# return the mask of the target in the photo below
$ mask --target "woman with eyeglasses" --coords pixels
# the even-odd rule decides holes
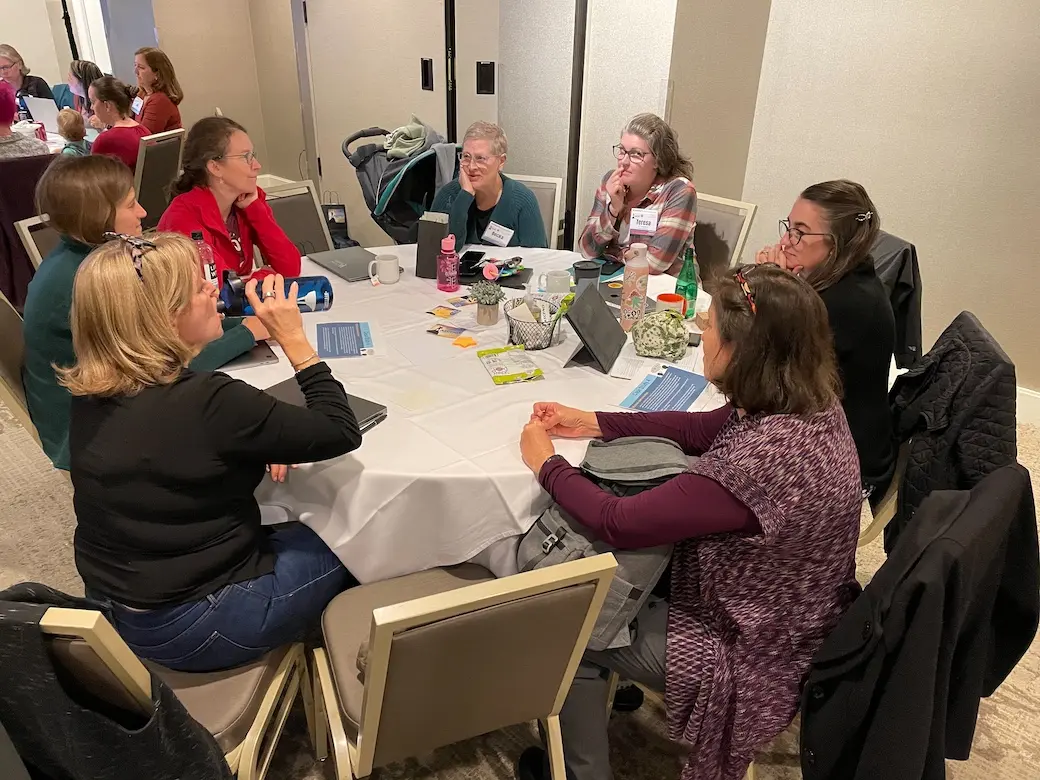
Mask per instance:
[[[138,237],[142,234],[141,219],[147,215],[136,199],[133,176],[125,164],[104,155],[79,157],[63,157],[50,165],[38,184],[36,195],[38,213],[47,214],[47,224],[60,236],[60,242],[44,260],[29,284],[24,310],[25,358],[23,378],[27,405],[45,452],[57,469],[69,470],[69,413],[71,397],[67,389],[59,385],[55,369],[72,366],[76,360],[69,318],[76,272],[92,250],[104,243],[106,233],[113,232]],[[205,346],[190,362],[192,370],[213,371],[251,349],[258,339],[268,338],[267,331],[256,317],[222,320],[223,336]]]
[[[458,245],[475,244],[544,248],[548,247],[544,224],[536,197],[524,184],[505,176],[502,172],[506,162],[508,146],[506,135],[498,125],[479,120],[469,127],[464,136],[458,179],[446,184],[436,195],[430,210],[449,214],[449,232],[456,236]]]
[[[221,334],[216,288],[203,277],[197,247],[188,237],[161,233],[146,240],[125,235],[94,250],[79,268],[73,289],[71,321],[77,363],[58,374],[72,395],[69,443],[76,515],[75,554],[87,595],[110,607],[114,626],[136,655],[173,669],[199,672],[225,669],[251,662],[277,647],[301,639],[316,626],[328,601],[356,581],[315,533],[300,523],[272,532],[263,527],[254,491],[265,474],[265,464],[311,462],[337,457],[361,446],[361,434],[345,393],[304,333],[294,284],[287,297],[280,274],[246,283],[246,294],[258,317],[278,340],[294,370],[306,406],[286,403],[223,373],[192,370],[191,358]]]
[[[624,263],[624,253],[632,243],[646,243],[651,274],[669,273],[676,276],[682,268],[684,250],[692,244],[696,219],[697,197],[693,182],[693,164],[681,152],[676,134],[664,120],[654,114],[644,113],[633,118],[622,131],[620,142],[613,149],[617,162],[616,168],[606,174],[596,192],[593,207],[580,239],[581,252],[588,258],[607,258]],[[638,218],[633,228],[633,217]]]
[[[888,400],[889,372],[895,345],[895,318],[887,295],[875,273],[871,252],[880,230],[879,212],[862,185],[843,179],[814,184],[800,194],[787,219],[780,222],[780,243],[757,252],[757,263],[773,263],[802,277],[819,293],[827,309],[843,388],[842,402],[858,451],[863,483],[873,506],[882,498],[895,472],[896,446]]]
[[[290,277],[300,276],[302,254],[277,223],[257,180],[261,168],[251,140],[243,126],[226,117],[206,117],[195,123],[187,134],[182,161],[182,175],[171,187],[175,196],[160,219],[158,229],[190,235],[198,230],[213,250],[219,279],[223,279],[223,271],[230,270],[244,279],[254,274],[254,246],[259,247],[265,266],[257,272],[258,277],[274,272]]]
[[[603,542],[623,550],[674,544],[670,568],[639,613],[631,646],[585,654],[560,716],[569,779],[608,780],[612,777],[607,738],[607,668],[667,695],[669,736],[693,745],[683,777],[742,778],[756,748],[783,732],[798,710],[800,686],[815,652],[857,594],[855,556],[862,500],[855,446],[839,402],[839,387],[826,310],[809,284],[773,266],[749,266],[719,281],[703,335],[704,374],[725,396],[729,403],[712,412],[612,413],[582,411],[554,403],[537,403],[520,439],[521,456],[556,503]],[[677,442],[693,459],[688,472],[632,497],[620,497],[602,489],[555,452],[551,437],[616,439],[629,436],[659,436]],[[544,751],[534,747],[521,756],[518,775],[522,780],[549,779]]]
[[[10,84],[18,98],[26,96],[53,99],[53,93],[50,87],[44,79],[38,76],[30,75],[30,71],[17,49],[8,44],[0,44],[0,79]]]
[[[132,94],[128,86],[112,76],[105,76],[91,83],[88,89],[91,109],[100,123],[108,129],[101,133],[92,144],[91,154],[111,156],[123,162],[131,171],[135,171],[140,149],[140,138],[149,135],[148,131],[131,117],[131,106]]]

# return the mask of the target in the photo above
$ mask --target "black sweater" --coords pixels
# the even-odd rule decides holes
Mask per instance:
[[[247,580],[273,571],[273,556],[267,545],[253,491],[264,477],[266,463],[304,463],[333,458],[355,449],[362,443],[359,428],[344,391],[323,362],[296,374],[308,406],[300,407],[279,401],[258,389],[222,374],[187,370],[171,385],[149,387],[133,397],[74,397],[71,407],[70,460],[77,525],[74,542],[77,567],[88,590],[135,608],[154,608],[198,600],[230,583]]]
[[[871,263],[866,262],[820,293],[828,312],[843,389],[843,407],[859,454],[861,473],[864,483],[883,491],[891,480],[895,459],[895,449],[892,420],[888,402],[888,379],[895,342],[895,323],[891,305]]]

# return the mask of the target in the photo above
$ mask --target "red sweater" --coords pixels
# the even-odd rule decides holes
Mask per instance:
[[[182,128],[181,116],[178,108],[165,93],[155,92],[145,99],[140,113],[136,118],[141,125],[147,128],[150,134],[155,134]]]
[[[140,139],[150,134],[146,128],[138,124],[131,127],[113,127],[101,133],[93,143],[91,147],[91,154],[112,156],[124,162],[134,172],[140,148]]]
[[[301,270],[301,253],[275,221],[271,208],[267,205],[265,193],[259,188],[259,198],[245,209],[233,206],[237,213],[241,251],[236,250],[212,192],[207,187],[197,187],[189,192],[174,198],[160,219],[158,226],[159,231],[171,231],[190,236],[193,231],[201,231],[205,241],[213,248],[219,279],[223,279],[223,270],[232,270],[244,279],[253,275],[254,244],[259,247],[266,267],[255,274],[259,278],[275,271],[287,277],[299,277]]]

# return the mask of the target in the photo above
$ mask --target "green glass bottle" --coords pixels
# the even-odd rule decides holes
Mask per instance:
[[[697,262],[694,248],[690,246],[685,250],[684,262],[676,282],[675,293],[682,296],[686,302],[685,318],[694,318],[698,291],[697,270]]]

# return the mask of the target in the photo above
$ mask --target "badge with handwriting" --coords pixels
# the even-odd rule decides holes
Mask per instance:
[[[493,221],[488,224],[488,226],[482,237],[482,241],[489,244],[502,247],[508,246],[510,241],[513,236],[515,231],[504,227]]]
[[[630,234],[651,236],[656,233],[658,222],[658,211],[651,209],[632,209],[630,217],[630,226],[629,230]]]

